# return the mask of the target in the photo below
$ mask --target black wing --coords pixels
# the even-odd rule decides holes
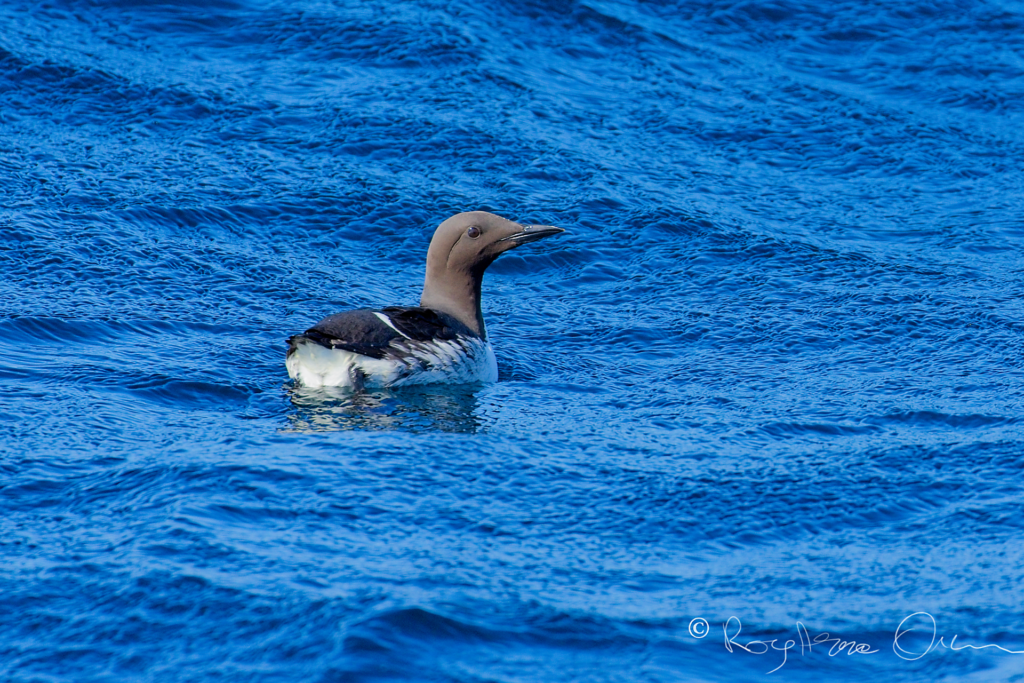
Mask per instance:
[[[431,309],[416,307],[389,307],[381,310],[361,309],[344,312],[327,317],[301,335],[288,338],[289,356],[300,342],[308,341],[333,349],[343,349],[380,360],[389,354],[393,343],[409,340],[423,342],[454,339],[458,336],[475,336],[467,327],[448,315]]]
[[[419,307],[387,307],[381,311],[402,334],[414,341],[451,340],[461,336],[475,337],[476,335],[467,327],[450,315],[432,309]]]

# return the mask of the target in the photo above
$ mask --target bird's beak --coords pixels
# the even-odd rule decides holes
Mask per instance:
[[[512,248],[547,237],[564,232],[563,229],[551,226],[543,225],[529,225],[525,226],[521,226],[521,230],[513,234],[499,240],[498,243],[510,243],[506,248]]]

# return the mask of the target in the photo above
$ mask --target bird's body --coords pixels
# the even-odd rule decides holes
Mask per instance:
[[[286,363],[290,376],[308,387],[345,386],[357,389],[416,384],[491,382],[497,379],[496,359],[489,343],[449,316],[426,308],[389,307],[378,311],[360,309],[330,316],[302,335],[292,336]]]
[[[455,215],[437,227],[429,248],[423,294],[420,307],[389,307],[378,310],[358,309],[329,316],[304,333],[289,338],[286,365],[291,378],[308,387],[339,386],[358,390],[367,387],[392,387],[412,384],[494,382],[498,376],[495,355],[487,337],[480,306],[481,281],[484,270],[501,252],[563,231],[549,226],[524,226],[483,211]]]

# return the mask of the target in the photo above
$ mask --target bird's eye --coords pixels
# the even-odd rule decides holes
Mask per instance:
[[[479,227],[475,226],[471,226],[466,233],[470,238],[475,239],[481,235],[481,231]]]

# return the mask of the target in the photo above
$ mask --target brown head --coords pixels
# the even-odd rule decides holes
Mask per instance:
[[[522,225],[487,212],[475,211],[457,214],[441,223],[434,233],[428,250],[425,281],[420,305],[447,313],[456,318],[485,339],[486,331],[481,310],[481,284],[484,271],[502,253],[517,246],[563,232],[560,228],[542,225]]]

